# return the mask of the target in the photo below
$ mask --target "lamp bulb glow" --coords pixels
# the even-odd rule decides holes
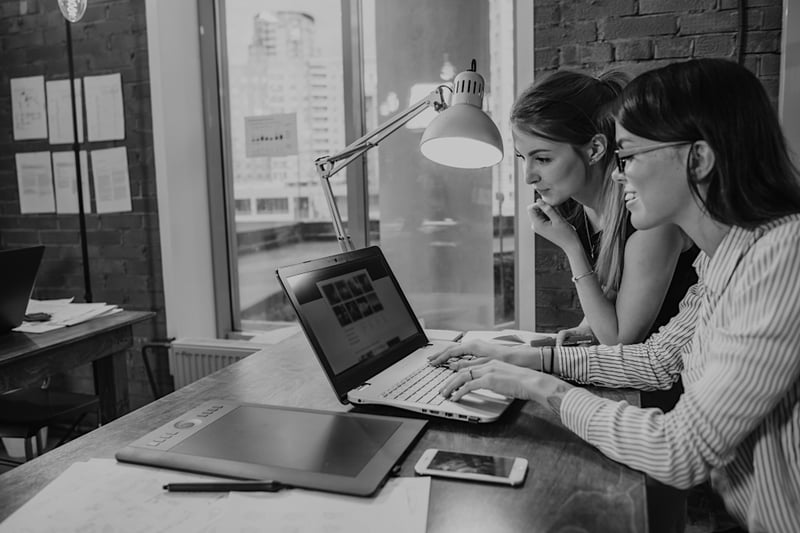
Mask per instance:
[[[78,22],[83,16],[87,8],[88,0],[58,0],[58,5],[61,12],[65,19],[72,23]]]

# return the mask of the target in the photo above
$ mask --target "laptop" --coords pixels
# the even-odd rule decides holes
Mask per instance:
[[[277,276],[328,379],[341,403],[386,405],[425,414],[480,423],[495,421],[513,400],[487,390],[473,391],[457,402],[448,401],[438,393],[443,383],[454,372],[446,367],[433,367],[427,363],[427,357],[455,344],[447,341],[430,341],[418,321],[379,247],[374,246],[279,268]]]
[[[21,324],[24,317],[44,251],[44,245],[24,248],[0,250],[0,334],[5,334]]]

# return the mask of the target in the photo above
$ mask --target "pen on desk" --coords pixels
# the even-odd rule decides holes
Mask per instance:
[[[163,485],[163,489],[169,492],[226,492],[235,491],[258,492],[276,492],[289,487],[288,485],[275,481],[233,481],[231,482],[204,482],[172,483]]]

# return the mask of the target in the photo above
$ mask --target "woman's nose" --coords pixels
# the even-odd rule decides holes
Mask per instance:
[[[537,184],[540,180],[541,182],[541,177],[535,172],[526,172],[526,183],[530,185]]]

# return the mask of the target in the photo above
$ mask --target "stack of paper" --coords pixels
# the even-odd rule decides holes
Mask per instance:
[[[29,333],[40,333],[81,323],[91,319],[116,313],[123,310],[115,305],[103,303],[73,303],[72,298],[56,300],[30,300],[26,310],[26,314],[45,313],[51,316],[49,320],[40,322],[24,322],[14,330]]]

